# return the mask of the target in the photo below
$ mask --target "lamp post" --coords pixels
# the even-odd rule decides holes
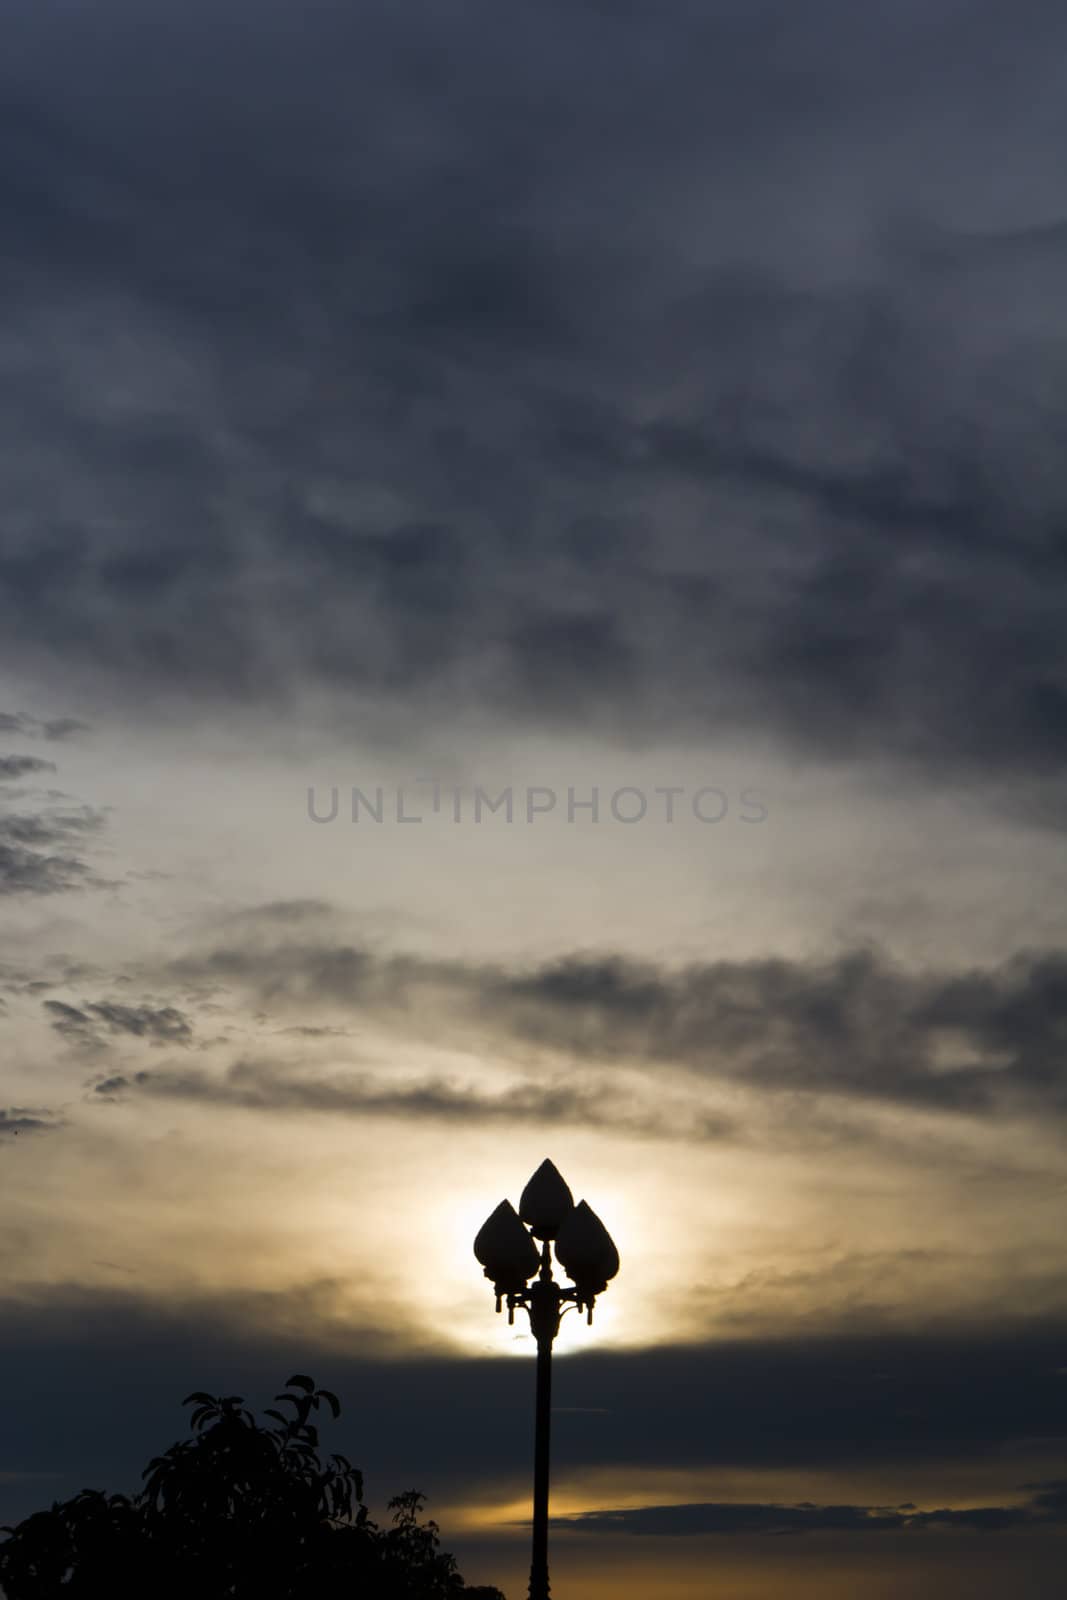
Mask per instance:
[[[619,1270],[619,1257],[615,1246],[602,1222],[583,1200],[575,1205],[569,1188],[552,1162],[546,1158],[523,1189],[518,1213],[506,1199],[494,1210],[475,1238],[474,1253],[494,1286],[497,1313],[507,1304],[509,1326],[517,1308],[527,1311],[537,1350],[532,1555],[528,1600],[550,1600],[547,1552],[549,1486],[552,1346],[566,1309],[585,1310],[591,1325],[595,1299]],[[573,1281],[562,1286],[553,1278],[553,1243],[556,1259]]]

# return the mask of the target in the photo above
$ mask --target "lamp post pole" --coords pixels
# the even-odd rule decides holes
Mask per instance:
[[[569,1189],[553,1164],[546,1160],[526,1185],[517,1214],[508,1201],[500,1202],[475,1239],[475,1255],[494,1284],[498,1313],[506,1300],[509,1324],[513,1324],[515,1309],[526,1309],[537,1348],[532,1545],[529,1600],[550,1600],[547,1546],[549,1509],[552,1349],[563,1313],[572,1307],[585,1311],[591,1324],[594,1301],[619,1269],[618,1253],[605,1227],[583,1200],[576,1207]],[[559,1261],[574,1282],[561,1287],[552,1274],[552,1241]]]
[[[532,1554],[528,1600],[550,1600],[547,1551],[550,1462],[552,1347],[559,1326],[561,1290],[552,1279],[549,1243],[543,1245],[539,1277],[529,1291],[529,1311],[531,1327],[537,1345]]]

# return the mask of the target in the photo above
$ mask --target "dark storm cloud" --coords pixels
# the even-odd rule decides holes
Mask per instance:
[[[0,558],[2,636],[16,660],[129,680],[142,703],[170,693],[283,707],[308,687],[331,691],[338,717],[452,716],[470,707],[639,738],[766,731],[807,754],[877,753],[976,773],[1061,774],[1067,764],[1063,516],[1067,228],[1043,105],[1056,104],[1067,17],[1051,4],[1025,3],[1009,30],[994,5],[970,5],[962,53],[957,8],[902,6],[874,16],[835,3],[659,7],[645,15],[554,4],[513,19],[478,3],[402,17],[373,6],[353,15],[188,6],[157,29],[113,0],[92,18],[66,17],[69,67],[49,51],[38,8],[17,7],[0,162],[9,244],[6,291],[12,518]],[[992,116],[986,56],[1001,63]],[[996,176],[1027,171],[1028,192]]]
[[[330,1314],[330,1293],[343,1285],[299,1284],[286,1291],[153,1302],[132,1284],[124,1293],[56,1288],[5,1298],[0,1325],[3,1370],[21,1375],[6,1399],[5,1437],[22,1470],[63,1471],[69,1494],[91,1482],[110,1489],[131,1488],[145,1459],[187,1428],[179,1401],[192,1388],[241,1393],[262,1407],[290,1370],[306,1370],[339,1393],[345,1411],[332,1442],[366,1470],[374,1499],[412,1481],[451,1497],[472,1485],[527,1487],[530,1366],[510,1359],[461,1359],[397,1347],[396,1336]],[[827,1469],[905,1467],[944,1463],[944,1499],[951,1503],[953,1462],[998,1463],[1005,1507],[1023,1494],[1041,1515],[1060,1516],[1056,1487],[1025,1487],[1020,1480],[1056,1475],[1028,1464],[1049,1459],[1067,1434],[1067,1383],[1058,1374],[1067,1330],[1057,1324],[991,1332],[974,1327],[940,1335],[740,1344],[572,1355],[555,1363],[555,1460],[574,1474],[586,1469]],[[472,1294],[485,1285],[471,1256]],[[294,1337],[293,1306],[299,1306],[300,1333]]]
[[[553,1520],[553,1527],[569,1531],[674,1537],[713,1534],[799,1534],[815,1532],[894,1532],[933,1529],[993,1532],[1067,1522],[1067,1480],[1033,1485],[1033,1496],[1021,1505],[922,1510],[914,1506],[886,1507],[811,1504],[783,1505],[732,1502],[667,1505],[589,1512]]]
[[[669,1062],[712,1080],[738,1081],[769,1091],[831,1095],[951,1112],[988,1115],[1001,1110],[1067,1112],[1067,1086],[1062,1041],[1067,1022],[1067,958],[1059,951],[1023,953],[997,966],[954,972],[911,972],[866,949],[827,962],[774,959],[696,964],[675,970],[616,957],[575,956],[528,970],[382,954],[358,946],[269,937],[227,944],[174,963],[168,978],[211,996],[230,989],[273,1011],[315,1011],[327,1006],[385,1018],[402,1029],[494,1038],[544,1048],[586,1065]]]
[[[129,1005],[109,1000],[82,1003],[79,1008],[53,999],[41,1002],[54,1030],[72,1042],[88,1048],[98,1048],[107,1036],[127,1035],[156,1044],[186,1045],[192,1042],[193,1028],[187,1016],[174,1006]]]

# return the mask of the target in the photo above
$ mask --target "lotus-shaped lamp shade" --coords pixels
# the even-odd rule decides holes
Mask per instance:
[[[584,1200],[577,1204],[561,1225],[555,1240],[555,1255],[572,1279],[583,1300],[588,1302],[607,1287],[608,1282],[619,1270],[619,1256],[613,1241],[597,1215]]]
[[[529,1180],[520,1198],[519,1216],[528,1225],[535,1237],[544,1240],[555,1240],[561,1226],[575,1207],[570,1189],[553,1163],[546,1158]]]
[[[494,1210],[478,1232],[474,1244],[474,1254],[484,1269],[486,1277],[492,1280],[498,1293],[521,1292],[539,1267],[539,1255],[536,1245],[510,1202],[504,1199]]]

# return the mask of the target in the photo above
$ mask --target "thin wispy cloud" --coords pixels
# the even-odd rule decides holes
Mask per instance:
[[[1059,1525],[1067,1521],[1067,1480],[1056,1480],[1029,1486],[1031,1493],[1020,1505],[922,1509],[910,1504],[897,1507],[852,1505],[709,1503],[669,1505],[595,1511],[554,1519],[554,1527],[562,1531],[678,1538],[710,1534],[733,1535],[794,1535],[825,1532],[854,1534],[920,1532],[930,1529],[963,1530],[986,1533]]]

